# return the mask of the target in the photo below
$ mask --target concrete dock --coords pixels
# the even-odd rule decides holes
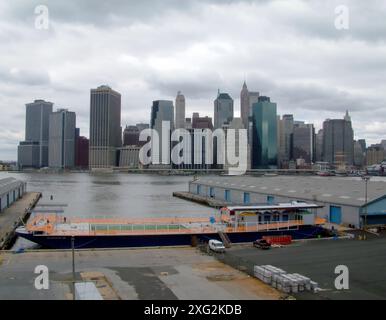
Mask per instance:
[[[5,249],[9,248],[14,240],[15,236],[15,232],[16,227],[27,220],[29,216],[31,210],[36,204],[41,197],[41,193],[35,192],[28,192],[23,195],[23,197],[14,202],[11,206],[3,211],[0,215],[0,249]]]
[[[275,300],[284,297],[281,293],[258,280],[218,261],[213,257],[202,253],[197,249],[189,247],[166,247],[160,248],[109,250],[80,250],[75,252],[76,281],[94,281],[97,288],[105,299],[120,299],[147,300],[158,299],[165,300],[188,299],[198,300],[229,299],[233,300],[244,299],[257,300],[270,299]],[[42,250],[38,251],[27,251],[23,253],[0,252],[0,300],[5,299],[71,299],[72,267],[71,251],[63,251]],[[48,267],[50,277],[48,290],[37,290],[34,285],[35,278],[39,276],[33,272],[37,265],[44,265]]]
[[[296,242],[291,245],[267,250],[260,250],[248,245],[234,245],[222,256],[218,256],[219,260],[241,270],[251,273],[254,265],[272,265],[291,273],[299,273],[317,282],[322,290],[316,294],[308,291],[300,292],[294,295],[296,299],[327,300],[386,299],[386,275],[385,271],[386,259],[386,231],[378,236],[369,234],[366,240],[317,240]],[[349,290],[338,290],[335,286],[335,279],[339,276],[335,272],[335,268],[339,265],[347,266],[349,273]],[[361,231],[351,231],[356,234]]]
[[[190,201],[204,205],[215,208],[220,208],[225,206],[230,203],[228,203],[225,201],[217,200],[213,198],[206,197],[201,195],[197,195],[189,192],[173,192],[173,196],[182,199]]]

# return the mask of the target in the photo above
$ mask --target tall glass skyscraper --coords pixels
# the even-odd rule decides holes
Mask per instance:
[[[96,89],[91,89],[90,106],[90,138],[89,165],[90,169],[101,168],[110,168],[118,165],[117,156],[117,148],[121,147],[122,143],[121,114],[121,95],[107,86],[101,86]]]
[[[233,119],[234,115],[234,102],[230,95],[226,93],[221,93],[219,92],[217,97],[214,102],[214,129],[221,128],[225,124],[229,124],[232,119]]]
[[[252,165],[253,169],[266,168],[277,168],[277,104],[270,102],[270,97],[260,96],[257,103],[252,104]]]
[[[160,165],[158,164],[169,165],[170,163],[170,152],[171,148],[170,141],[170,137],[171,133],[174,129],[174,109],[172,101],[164,100],[157,100],[153,102],[151,112],[150,128],[156,130],[158,134],[159,138],[159,153],[155,153],[157,148],[152,147],[152,160],[153,165]],[[170,125],[170,129],[169,133],[167,137],[163,136],[162,127],[162,122],[166,122]],[[157,142],[152,137],[152,144]],[[163,152],[164,150],[168,150],[166,155]]]

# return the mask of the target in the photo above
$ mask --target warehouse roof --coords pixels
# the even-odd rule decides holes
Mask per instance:
[[[23,182],[14,178],[10,178],[12,177],[8,178],[0,179],[0,196],[6,193],[15,188],[18,188]]]
[[[274,195],[299,199],[306,200],[335,203],[346,205],[361,206],[365,204],[365,182],[359,177],[330,177],[308,176],[272,176],[268,177],[236,176],[229,177],[223,176],[212,176],[200,178],[192,182],[212,186],[270,195]],[[378,199],[386,195],[386,180],[379,177],[373,177],[368,183],[368,202]]]

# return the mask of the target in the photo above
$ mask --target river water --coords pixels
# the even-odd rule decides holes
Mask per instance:
[[[137,217],[176,216],[209,216],[214,213],[214,209],[176,198],[172,196],[173,191],[188,191],[188,181],[192,180],[192,176],[165,176],[146,174],[100,174],[78,173],[49,174],[43,173],[0,173],[0,178],[11,176],[27,182],[27,190],[42,192],[43,196],[39,203],[66,204],[65,215],[72,216],[104,216]]]
[[[152,174],[124,174],[120,173],[114,174],[70,173],[55,174],[39,173],[0,173],[0,178],[13,177],[27,182],[27,191],[33,191],[42,192],[43,196],[39,203],[64,204],[68,206],[63,208],[65,216],[96,216],[129,217],[186,216],[207,216],[208,218],[216,213],[214,209],[171,196],[174,191],[188,191],[188,182],[194,177],[190,176],[164,176]],[[13,249],[31,247],[31,243],[26,240],[18,239]]]

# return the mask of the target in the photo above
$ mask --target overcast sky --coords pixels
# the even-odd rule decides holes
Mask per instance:
[[[16,160],[18,140],[24,140],[25,120],[25,104],[36,99],[43,99],[54,102],[54,108],[67,108],[77,113],[77,123],[82,135],[88,136],[89,106],[90,89],[106,83],[122,94],[122,125],[149,122],[152,99],[173,99],[180,89],[186,97],[187,117],[194,111],[213,116],[213,103],[218,89],[231,95],[235,101],[235,114],[239,114],[240,102],[239,97],[242,84],[245,78],[249,89],[271,97],[271,101],[278,102],[278,114],[293,113],[296,120],[312,121],[318,130],[325,118],[342,118],[346,109],[351,112],[355,138],[365,138],[372,144],[386,137],[386,1],[341,0],[337,1],[292,1],[172,0],[112,0],[108,1],[84,0],[44,0],[0,1],[0,160]],[[337,30],[335,26],[335,7],[344,3],[350,11],[349,30]],[[50,21],[48,31],[35,28],[35,7],[40,4],[47,4]]]

